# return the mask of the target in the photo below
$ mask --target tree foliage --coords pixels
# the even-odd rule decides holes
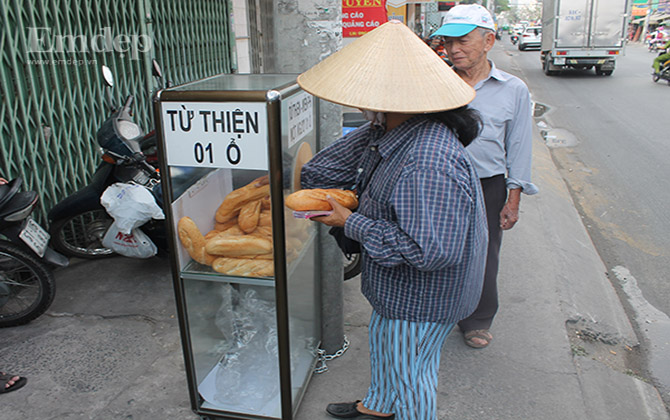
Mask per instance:
[[[506,11],[510,10],[509,1],[510,0],[495,0],[495,13],[497,14]]]

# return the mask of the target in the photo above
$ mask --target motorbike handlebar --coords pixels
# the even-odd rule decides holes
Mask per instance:
[[[126,103],[125,101],[124,107],[125,109],[130,110],[130,108],[134,99],[133,95],[128,95],[127,99],[126,97]]]

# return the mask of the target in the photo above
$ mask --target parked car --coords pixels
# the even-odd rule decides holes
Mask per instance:
[[[515,24],[509,28],[509,34],[511,35],[515,33],[516,33],[520,34],[523,30],[523,26],[519,24]]]
[[[530,47],[541,48],[542,28],[538,26],[531,26],[526,28],[525,28],[523,32],[520,37],[518,44],[518,50],[523,51]]]

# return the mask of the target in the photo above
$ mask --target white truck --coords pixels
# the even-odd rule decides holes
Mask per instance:
[[[629,6],[628,0],[543,0],[542,25],[541,60],[545,74],[556,75],[564,68],[589,69],[594,68],[597,75],[612,75],[617,57],[623,54],[624,50]]]

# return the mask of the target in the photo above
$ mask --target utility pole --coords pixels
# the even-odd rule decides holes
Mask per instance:
[[[644,42],[649,26],[649,20],[651,12],[651,0],[647,0],[647,13],[644,20],[643,29],[640,40],[641,39],[644,44]]]
[[[341,24],[342,0],[289,0],[274,2],[275,31],[274,35],[275,51],[283,51],[275,57],[277,72],[282,73],[302,73],[342,47]],[[336,243],[330,238],[324,226],[320,226],[321,232],[319,243],[322,261],[320,270],[322,302],[321,311],[322,331],[321,346],[328,354],[332,354],[342,347],[344,342],[343,301],[343,271],[342,254]],[[342,115],[341,106],[319,99],[320,114],[319,119],[319,141],[322,147],[327,145],[342,136]]]

